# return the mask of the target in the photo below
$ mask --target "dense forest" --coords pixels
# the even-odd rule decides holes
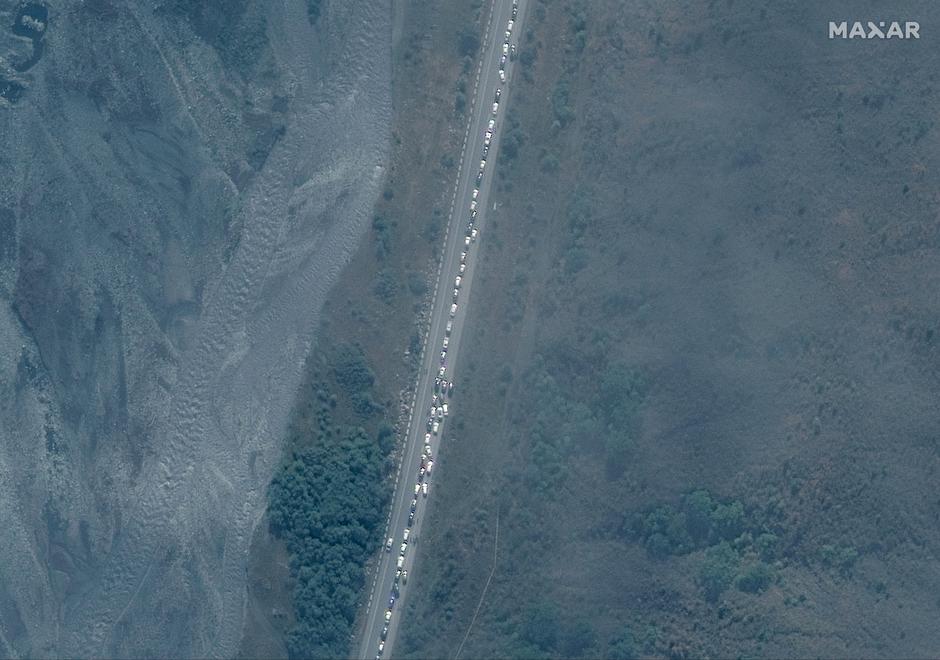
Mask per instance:
[[[394,448],[394,431],[388,424],[380,424],[378,432],[372,436],[361,426],[337,423],[333,412],[342,397],[367,422],[380,423],[384,409],[372,400],[373,374],[360,350],[347,345],[338,348],[330,376],[322,378],[311,401],[312,417],[305,419],[308,436],[294,439],[292,451],[270,486],[268,514],[272,531],[286,542],[290,556],[295,624],[288,634],[287,646],[292,658],[343,657],[347,652],[364,580],[364,567],[371,554],[379,548],[389,492],[385,485],[386,459]],[[326,387],[335,387],[333,394]]]

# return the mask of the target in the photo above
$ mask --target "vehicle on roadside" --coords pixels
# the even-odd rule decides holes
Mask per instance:
[[[439,370],[438,375],[443,378],[446,372],[446,367],[444,367],[442,366]]]
[[[513,43],[510,48],[510,58],[511,60],[515,60],[516,54],[516,47]]]
[[[378,655],[381,656],[384,650],[384,640],[379,642],[378,649]]]
[[[438,421],[434,421],[433,426],[433,431],[434,435],[438,434],[439,427],[439,423]]]
[[[514,24],[514,22],[511,18],[508,22],[507,27],[507,31],[511,32],[513,28]]]
[[[501,95],[501,88],[497,88],[495,92],[495,101],[499,102]]]
[[[403,572],[402,577],[402,582],[403,584],[407,584],[407,578],[408,574],[407,570]]]
[[[408,530],[407,528],[403,530],[403,537],[404,541],[407,541],[409,537],[410,530]]]
[[[485,169],[486,163],[486,161],[481,159],[479,168],[481,172]]]
[[[387,637],[388,632],[389,628],[386,624],[381,633],[381,639],[384,641]]]
[[[472,199],[475,200],[476,200],[479,194],[479,189],[475,188],[474,188],[472,192]]]
[[[459,291],[456,289],[454,289],[453,298],[453,302],[456,303],[458,299],[458,295]]]
[[[504,83],[506,82],[506,77],[504,69],[500,69],[499,72],[500,81]]]
[[[499,106],[498,102],[492,104],[492,114],[495,115],[498,113]]]
[[[461,284],[461,277],[459,276],[458,275],[455,279],[455,288],[458,290]]]
[[[477,175],[476,184],[478,186],[482,184],[483,178],[484,175],[482,171],[479,171]]]
[[[465,264],[466,263],[467,253],[468,252],[464,251],[461,253],[460,260],[462,264]]]
[[[408,519],[408,523],[407,523],[409,527],[413,524],[415,516],[415,512],[411,512]]]
[[[390,621],[392,612],[390,611],[392,610],[386,610],[385,617],[385,621],[388,622]]]
[[[472,200],[470,204],[470,209],[475,211],[477,204],[476,200]]]
[[[471,232],[471,238],[474,239],[477,237],[478,230],[475,227]]]
[[[415,487],[415,495],[417,495],[420,489],[420,484],[416,484]]]
[[[471,222],[476,219],[477,212],[476,210],[472,210],[470,213],[469,217]]]
[[[485,144],[484,144],[482,152],[483,159],[485,159],[488,155],[489,149],[489,145]]]
[[[395,601],[395,597],[392,595],[389,600],[389,609],[393,609]]]
[[[423,496],[427,498],[429,487],[427,482],[426,481],[423,485],[423,490],[422,488]]]
[[[407,542],[403,542],[400,547],[400,555],[404,555],[406,553],[407,549]]]
[[[488,122],[488,129],[489,131],[493,131],[495,127],[495,119],[490,119]]]
[[[484,146],[489,146],[493,135],[491,130],[489,130],[485,132],[484,139]]]
[[[508,55],[509,49],[509,43],[507,42],[506,41],[503,45],[502,51],[503,55]]]
[[[448,404],[446,403],[444,403],[442,407],[443,413],[443,414],[445,417],[449,415],[448,408]]]
[[[453,322],[449,319],[445,327],[445,333],[448,337],[451,334],[453,326]],[[463,264],[460,265],[463,266]]]
[[[390,537],[387,539],[386,546],[386,551],[390,553],[393,543],[393,539],[394,538]]]
[[[453,382],[450,382],[448,386],[447,391],[447,395],[450,396],[453,394],[454,386]]]
[[[443,341],[443,348],[446,350],[448,348],[449,342],[449,338],[447,337],[445,337]]]
[[[467,237],[465,237],[465,246],[468,247],[469,247],[471,241],[469,236]]]
[[[508,55],[509,54],[505,53],[500,56],[499,65],[501,70],[504,70],[508,57]]]
[[[457,310],[457,306],[456,303],[452,304],[450,312],[451,319],[455,316]]]
[[[464,274],[466,269],[466,265],[462,263],[461,263],[459,267],[459,270],[460,274]]]

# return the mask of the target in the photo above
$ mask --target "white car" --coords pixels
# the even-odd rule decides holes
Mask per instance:
[[[386,551],[390,552],[391,549],[393,544],[393,539],[394,538],[390,537],[387,539],[386,546]]]
[[[513,28],[514,24],[514,22],[511,18],[508,22],[507,26],[507,30],[511,32]]]
[[[511,36],[511,32],[510,30],[506,30],[504,34],[504,38],[507,44]]]
[[[459,270],[460,274],[464,274],[466,269],[466,264],[462,263],[461,263],[459,267]]]
[[[378,651],[380,655],[383,652],[385,643],[383,642],[385,641],[380,641],[378,647]]]
[[[385,614],[385,621],[388,622],[390,621],[392,613],[391,610],[387,610]]]
[[[443,348],[446,350],[448,348],[449,342],[449,338],[447,337],[445,337],[443,341]]]
[[[477,204],[476,200],[472,200],[470,204],[470,208],[471,210],[475,210],[477,206]]]
[[[459,289],[461,282],[462,281],[460,276],[457,276],[455,279],[455,288]]]
[[[439,426],[439,422],[435,420],[433,423],[433,427],[432,428],[434,435],[438,435]]]
[[[478,232],[479,231],[475,228],[471,230],[471,238],[474,239],[476,238]]]
[[[467,253],[466,251],[462,251],[460,259],[462,264],[464,264],[466,263]]]
[[[445,329],[445,333],[449,336],[451,334],[452,330],[452,321],[449,320],[446,325]],[[446,337],[445,339],[445,343],[447,341]],[[463,264],[461,264],[461,267],[463,267]]]
[[[453,318],[455,316],[457,309],[457,305],[456,303],[451,305],[450,316]]]
[[[498,102],[494,102],[492,108],[492,114],[495,115],[497,114],[499,105]]]
[[[407,543],[403,542],[400,547],[400,555],[402,555],[402,556],[406,553],[407,547]]]
[[[446,367],[442,366],[439,370],[438,374],[440,375],[438,376],[443,378],[446,372]],[[456,305],[453,305],[453,307],[452,312],[455,313],[456,311]]]
[[[480,169],[481,171],[485,169],[486,162],[485,160],[481,160],[480,163]]]
[[[425,438],[425,443],[427,444],[429,443],[431,438],[431,434],[430,433],[426,433]]]
[[[475,200],[476,200],[479,194],[479,189],[475,188],[474,188],[472,192],[472,199]]]
[[[509,49],[509,44],[510,43],[506,42],[503,45],[502,54],[504,55],[508,55]]]
[[[410,530],[407,528],[405,528],[403,532],[403,538],[406,542],[407,541],[409,536]]]
[[[416,495],[419,493],[420,489],[420,484],[415,484],[415,493]]]
[[[398,558],[397,563],[397,568],[402,568],[404,563],[404,557],[400,555]],[[388,618],[385,620],[388,621]]]
[[[505,71],[502,69],[499,70],[499,75],[500,81],[504,83],[506,82],[506,78]]]
[[[442,407],[443,409],[443,414],[444,416],[448,416],[449,415],[448,408],[448,404],[446,403],[444,403]]]
[[[466,237],[465,238],[465,246],[468,247],[469,247],[471,241],[469,236],[468,236]]]
[[[488,129],[489,131],[493,131],[495,127],[495,119],[490,119],[488,122]]]
[[[433,467],[433,460],[429,460],[427,468],[427,473],[431,473],[430,472]]]
[[[425,483],[423,486],[423,495],[426,497],[428,494],[428,483]]]

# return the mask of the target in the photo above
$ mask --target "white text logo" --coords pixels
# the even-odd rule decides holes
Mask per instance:
[[[859,21],[849,24],[846,20],[840,23],[829,21],[829,39],[839,38],[848,39],[858,38],[863,39],[920,39],[919,31],[920,27],[919,22],[909,21],[902,23],[896,21],[888,22],[883,21],[877,22],[869,21],[864,23]]]

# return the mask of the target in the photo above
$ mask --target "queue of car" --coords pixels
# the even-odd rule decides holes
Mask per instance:
[[[469,249],[478,236],[478,229],[474,226],[477,215],[477,202],[499,110],[502,89],[497,87],[484,137],[482,154],[471,197],[467,228],[454,285],[451,305],[443,339],[438,374],[435,381],[430,411],[427,417],[424,444],[417,471],[417,476],[407,525],[403,531],[397,562],[396,573],[385,616],[385,623],[378,646],[377,660],[382,656],[394,605],[399,595],[399,585],[406,584],[408,572],[404,568],[405,559],[409,544],[410,529],[414,521],[420,496],[426,498],[429,492],[429,478],[434,464],[431,446],[432,437],[439,434],[445,417],[449,416],[449,399],[454,393],[454,382],[447,379],[447,356],[462,283],[465,276]],[[501,84],[506,82],[505,65],[508,57],[515,54],[515,46],[510,43],[513,27],[518,11],[518,0],[513,0],[512,17],[507,24],[499,62],[499,76]],[[391,552],[394,545],[394,537],[389,537],[385,545],[386,552]]]

